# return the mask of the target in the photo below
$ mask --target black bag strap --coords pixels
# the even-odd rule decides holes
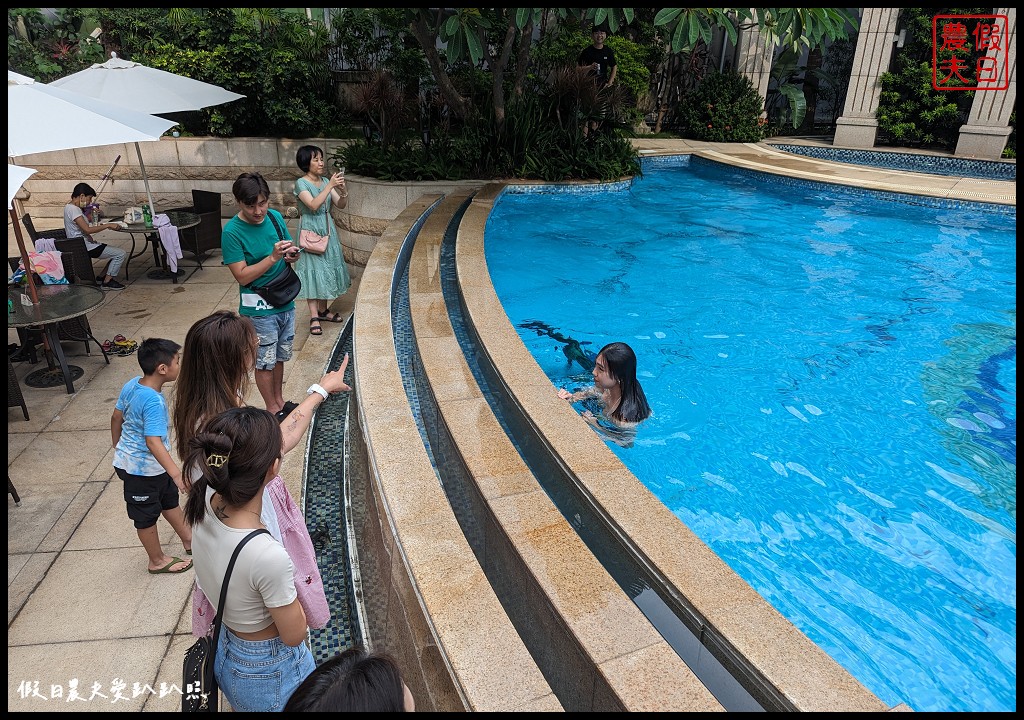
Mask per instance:
[[[274,214],[269,210],[268,211],[267,216],[272,222],[278,234],[280,240],[284,242],[284,234],[282,229]]]
[[[285,238],[282,229],[274,214],[268,209],[267,216],[271,221],[274,226],[280,240],[284,242]],[[255,291],[256,289],[255,281],[244,286],[248,289]],[[271,280],[279,276],[282,273],[278,273]],[[284,271],[287,271],[287,266]]]
[[[243,538],[236,547],[230,559],[225,575],[220,595],[220,599],[214,621],[213,626],[213,636],[211,644],[211,654],[216,658],[216,651],[227,594],[229,580],[236,560],[241,550],[248,541],[263,533],[270,534],[268,530],[264,528],[254,530]]]

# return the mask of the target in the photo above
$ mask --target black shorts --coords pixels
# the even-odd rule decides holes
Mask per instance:
[[[127,513],[137,529],[144,529],[154,526],[163,511],[179,507],[179,495],[178,490],[169,474],[165,472],[156,476],[137,476],[115,467],[116,474],[124,483],[124,498],[127,505]]]

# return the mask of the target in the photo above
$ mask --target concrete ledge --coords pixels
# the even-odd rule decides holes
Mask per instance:
[[[477,553],[525,642],[532,649],[556,693],[569,711],[720,711],[724,709],[671,648],[589,550],[534,477],[497,420],[472,375],[448,317],[441,286],[440,249],[451,217],[469,196],[464,193],[446,198],[437,212],[430,216],[417,236],[409,268],[410,306],[420,361],[440,416],[436,433],[446,436],[432,440],[446,458],[446,472],[462,479],[448,481],[465,486],[462,495],[470,517],[462,525],[478,527]],[[431,402],[420,392],[420,404]]]
[[[506,711],[561,708],[494,593],[461,530],[426,453],[402,383],[391,319],[393,285],[402,247],[417,222],[437,204],[438,196],[426,195],[411,204],[389,226],[374,251],[360,281],[356,302],[353,344],[358,452],[369,471],[369,480],[361,490],[361,506],[367,509],[353,529],[360,545],[360,567],[371,642],[394,653],[400,660],[415,698],[429,698],[422,709],[438,711]]]

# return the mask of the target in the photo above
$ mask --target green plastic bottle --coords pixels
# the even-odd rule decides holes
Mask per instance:
[[[153,228],[153,220],[151,210],[148,204],[144,204],[142,207],[143,210],[144,224],[146,228]]]

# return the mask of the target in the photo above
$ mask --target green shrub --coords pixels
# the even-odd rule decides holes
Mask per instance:
[[[685,137],[699,140],[717,142],[757,142],[765,137],[766,122],[760,117],[764,100],[746,77],[733,72],[708,74],[698,87],[680,102],[678,113],[682,133]]]
[[[482,109],[478,117],[461,125],[435,126],[429,146],[407,132],[396,145],[387,148],[375,136],[368,142],[359,142],[335,149],[333,156],[337,164],[345,166],[350,172],[389,181],[405,181],[515,178],[560,181],[575,179],[599,179],[608,181],[639,173],[640,169],[631,143],[621,132],[621,124],[609,119],[607,124],[609,129],[584,136],[583,127],[590,115],[572,100],[571,94],[551,85],[537,84],[519,98],[513,98],[507,103],[504,127],[499,132],[488,104],[490,96],[484,87],[476,101]]]

